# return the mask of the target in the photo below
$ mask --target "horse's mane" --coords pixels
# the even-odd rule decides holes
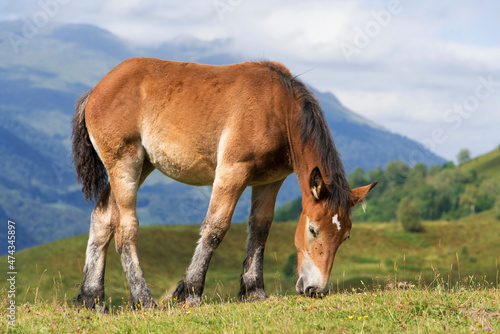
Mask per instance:
[[[317,150],[317,154],[320,160],[322,170],[326,173],[327,187],[329,191],[328,203],[332,210],[336,212],[341,211],[345,214],[349,214],[351,206],[349,195],[350,191],[343,164],[334,142],[332,135],[325,118],[320,103],[311,91],[299,80],[291,75],[282,65],[266,61],[262,61],[260,64],[267,66],[270,70],[278,75],[284,88],[300,103],[301,108],[297,112],[299,117],[291,116],[300,122],[300,136],[303,144],[307,144]]]

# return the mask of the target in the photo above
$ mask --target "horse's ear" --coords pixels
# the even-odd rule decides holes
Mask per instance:
[[[318,167],[315,167],[312,171],[310,177],[310,189],[312,194],[316,200],[318,200],[322,197],[322,193],[326,191],[326,186],[323,180],[323,178],[320,171]]]
[[[369,185],[361,187],[356,188],[351,190],[350,195],[351,206],[354,206],[359,203],[363,201],[367,194],[377,185],[377,180]]]

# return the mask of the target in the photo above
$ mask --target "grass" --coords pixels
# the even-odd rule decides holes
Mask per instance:
[[[234,224],[213,257],[207,277],[204,305],[190,309],[172,303],[167,297],[172,291],[188,265],[199,234],[199,226],[166,226],[144,227],[140,229],[139,253],[146,278],[154,296],[163,309],[152,311],[135,311],[130,309],[128,286],[118,257],[111,244],[106,269],[106,302],[112,305],[112,314],[104,316],[72,306],[72,300],[77,294],[82,275],[87,235],[62,240],[16,253],[17,287],[16,297],[18,325],[11,332],[225,332],[314,332],[319,331],[344,332],[432,332],[441,331],[462,332],[489,327],[499,331],[500,303],[498,284],[498,266],[500,230],[491,210],[456,221],[424,222],[426,233],[406,234],[397,223],[354,223],[351,239],[341,246],[336,256],[331,278],[331,295],[323,299],[313,300],[296,295],[294,288],[296,278],[290,269],[295,255],[293,240],[296,223],[273,224],[265,255],[265,275],[266,291],[272,297],[266,301],[240,304],[236,300],[246,235],[244,224]],[[7,289],[6,270],[7,259],[3,256],[0,260],[1,289]],[[7,297],[0,300],[2,319],[6,317]]]
[[[475,170],[478,175],[488,176],[497,179],[495,180],[500,180],[500,170],[498,167],[500,164],[500,148],[489,153],[479,156],[464,164],[460,168],[471,170]]]
[[[285,333],[333,332],[384,333],[391,332],[432,333],[441,332],[462,333],[471,332],[471,327],[483,332],[488,329],[500,330],[500,292],[496,289],[478,284],[444,291],[439,288],[447,283],[433,283],[432,289],[425,286],[387,291],[363,289],[359,291],[336,294],[322,299],[307,299],[301,296],[274,295],[265,301],[246,303],[239,303],[232,301],[207,300],[200,306],[190,308],[164,301],[160,310],[132,310],[128,305],[114,306],[108,316],[91,311],[74,307],[58,299],[46,300],[34,304],[27,303],[19,307],[17,313],[17,322],[15,327],[3,327],[5,333],[53,332],[58,333],[117,333],[184,333],[188,332],[201,333],[260,333],[264,332]],[[6,308],[5,302],[1,310]]]

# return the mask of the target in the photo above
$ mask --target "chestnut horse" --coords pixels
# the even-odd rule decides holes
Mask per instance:
[[[247,185],[252,187],[251,211],[248,221],[248,236],[239,296],[241,300],[266,298],[263,276],[263,257],[265,245],[273,219],[276,196],[285,178],[295,171],[301,187],[303,211],[298,222],[295,239],[298,256],[298,274],[297,291],[312,297],[329,291],[329,278],[335,254],[340,244],[349,237],[351,227],[350,208],[361,201],[375,184],[350,190],[345,175],[344,169],[319,103],[310,90],[281,64],[273,62],[248,62],[225,66],[214,66],[146,58],[134,58],[125,61],[112,70],[97,85],[78,100],[73,121],[73,153],[76,172],[86,198],[97,203],[92,213],[83,282],[77,300],[87,306],[104,308],[104,275],[107,249],[113,235],[130,287],[132,304],[147,307],[156,306],[140,265],[137,251],[139,223],[136,212],[137,191],[148,175],[155,169],[178,181],[195,186],[213,185],[209,208],[201,227],[201,235],[188,270],[173,294],[180,300],[193,304],[200,301],[210,260],[229,228],[236,203]]]

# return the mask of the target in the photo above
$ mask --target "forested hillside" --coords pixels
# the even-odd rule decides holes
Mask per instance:
[[[456,219],[496,207],[500,215],[500,185],[498,161],[500,157],[500,148],[490,153],[458,166],[450,162],[443,165],[437,165],[430,168],[420,163],[412,167],[401,161],[392,161],[388,163],[385,169],[379,168],[367,171],[358,166],[348,177],[349,185],[353,188],[369,184],[374,181],[378,181],[378,185],[371,191],[368,197],[368,204],[366,214],[360,209],[354,210],[353,221],[363,221],[380,222],[396,220],[398,206],[403,205],[409,205],[415,208],[422,220]],[[301,211],[301,200],[297,199],[276,210],[275,221],[289,221],[298,219]]]

